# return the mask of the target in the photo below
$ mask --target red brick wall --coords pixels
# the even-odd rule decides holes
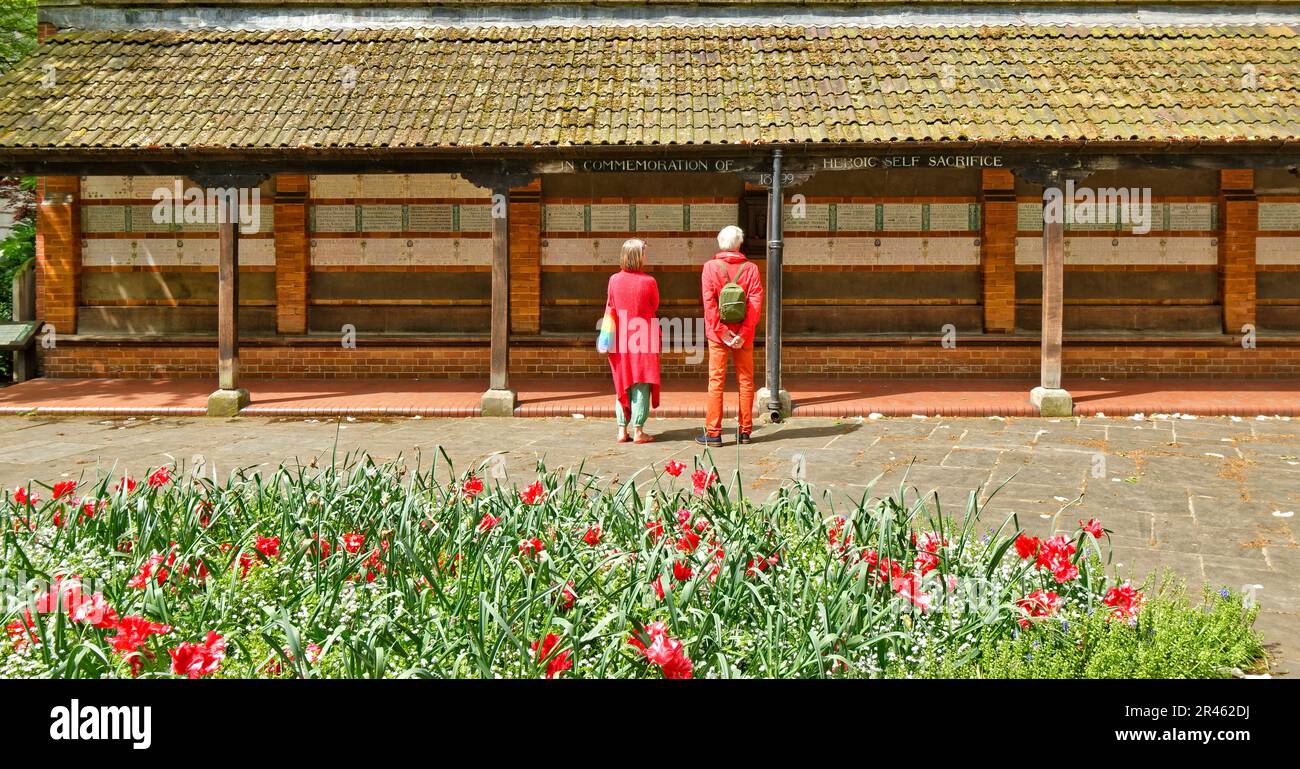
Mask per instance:
[[[80,186],[78,176],[44,177],[39,181],[37,191],[37,227],[36,250],[37,288],[37,318],[54,326],[56,337],[76,333],[81,257],[80,212]]]
[[[1258,228],[1258,204],[1254,191],[1254,172],[1247,170],[1220,170],[1220,187],[1219,218],[1220,224],[1219,247],[1220,281],[1223,311],[1224,333],[1241,334],[1245,324],[1255,325],[1256,313],[1256,239]]]
[[[1014,332],[1015,327],[1016,296],[1015,287],[1015,260],[1017,225],[1017,206],[1014,176],[1009,170],[985,169],[982,173],[982,200],[981,266],[983,274],[984,331],[992,333]]]
[[[510,191],[508,218],[509,228],[511,332],[523,334],[539,333],[540,328],[541,258],[541,184],[540,179],[527,186]]]
[[[786,376],[812,378],[944,378],[965,376],[1032,379],[1038,373],[1039,349],[1031,344],[969,345],[949,350],[934,346],[864,345],[786,345],[783,366]],[[241,351],[241,373],[247,377],[306,379],[349,378],[487,378],[489,351],[485,344],[449,347],[390,346],[369,348],[246,346]],[[1158,377],[1259,378],[1300,376],[1300,346],[1262,346],[1256,349],[1223,346],[1097,345],[1065,346],[1063,368],[1066,376],[1124,378]],[[216,377],[216,346],[96,345],[67,342],[43,353],[47,377]],[[607,360],[588,345],[515,346],[510,355],[511,375],[523,378],[552,378],[607,377],[609,372]],[[681,353],[662,356],[663,378],[703,379],[706,365],[687,363]],[[755,355],[756,370],[763,371],[762,349]]]
[[[307,316],[309,261],[309,241],[307,216],[308,176],[304,174],[281,174],[276,177],[276,195],[274,207],[274,223],[276,274],[276,323],[278,332],[284,334],[304,334],[307,329]]]

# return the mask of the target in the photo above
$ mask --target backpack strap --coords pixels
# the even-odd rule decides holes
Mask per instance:
[[[728,277],[728,283],[734,283],[747,262],[742,262],[741,264],[736,266],[736,271],[733,273],[724,266],[724,272]]]

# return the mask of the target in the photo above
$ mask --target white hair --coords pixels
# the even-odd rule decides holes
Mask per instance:
[[[744,237],[744,231],[739,227],[734,225],[730,225],[725,227],[718,233],[717,238],[718,247],[724,251],[737,251],[743,243]]]

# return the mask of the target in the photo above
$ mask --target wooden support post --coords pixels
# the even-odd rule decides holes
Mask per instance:
[[[1030,402],[1038,407],[1042,416],[1071,416],[1073,412],[1071,395],[1061,387],[1063,319],[1064,220],[1066,208],[1059,173],[1053,172],[1044,190],[1042,282],[1042,313],[1040,386],[1031,391]]]
[[[208,416],[234,416],[251,401],[248,391],[239,387],[238,308],[238,243],[239,211],[233,201],[223,198],[222,205],[218,206],[218,238],[219,242],[218,265],[218,369],[219,389],[209,397]]]
[[[515,394],[509,387],[510,278],[509,272],[509,186],[505,181],[492,184],[492,239],[493,247],[491,289],[491,326],[489,390],[482,396],[481,411],[484,416],[513,416],[516,400]]]

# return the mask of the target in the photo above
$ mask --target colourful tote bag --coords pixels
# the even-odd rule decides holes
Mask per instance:
[[[612,307],[607,303],[604,315],[601,321],[596,344],[597,351],[602,354],[610,352],[614,345],[614,336],[616,328],[615,318]]]

